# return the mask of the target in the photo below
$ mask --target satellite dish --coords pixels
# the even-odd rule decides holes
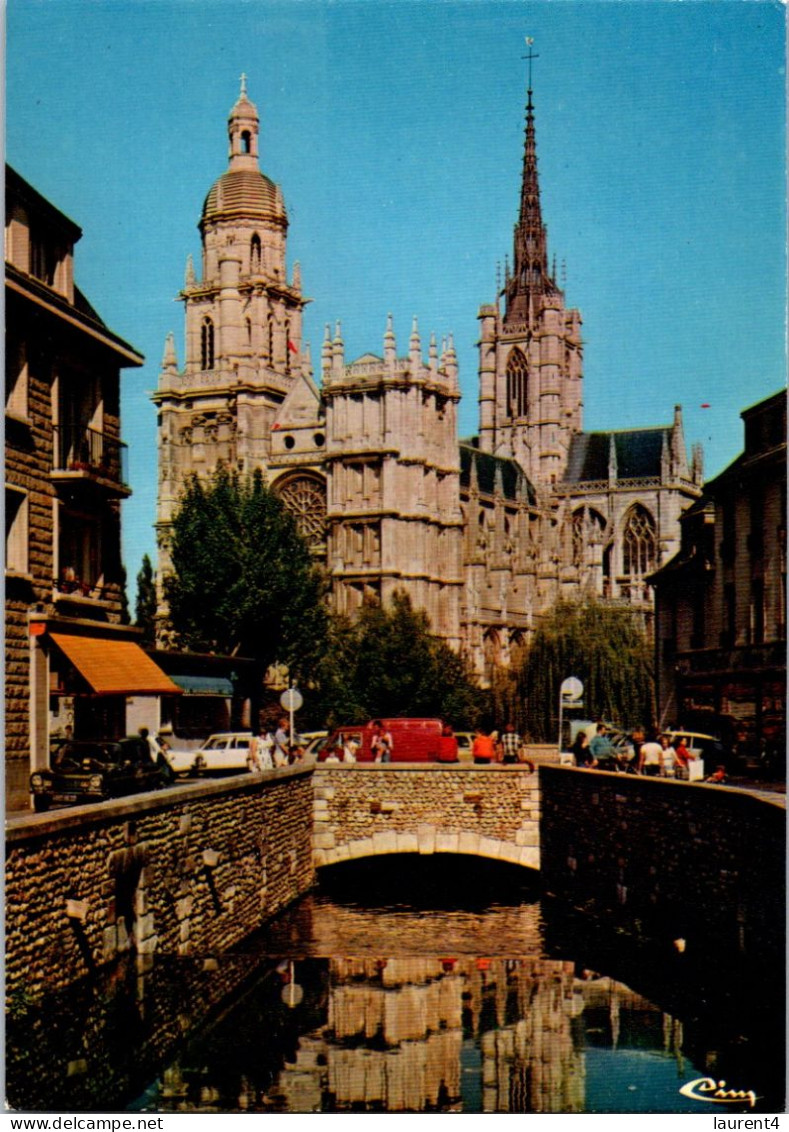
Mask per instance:
[[[562,682],[560,690],[561,695],[565,700],[576,701],[580,699],[583,693],[583,684],[577,677],[569,677]]]

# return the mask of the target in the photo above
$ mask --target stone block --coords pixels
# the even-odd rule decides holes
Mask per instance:
[[[418,853],[418,838],[415,832],[401,832],[397,834],[397,851],[403,853]]]
[[[398,847],[396,831],[373,832],[372,841],[375,854],[384,854],[397,852]]]
[[[539,829],[536,823],[532,823],[515,832],[515,843],[520,846],[536,846],[540,845]]]
[[[331,863],[332,863],[329,856],[330,852],[329,850],[319,849],[313,850],[313,862],[316,868],[322,867]]]
[[[459,834],[436,830],[435,852],[453,853],[454,854],[459,852]]]
[[[540,861],[540,856],[539,849],[531,847],[523,847],[520,852],[521,853],[520,860],[523,866],[539,869]]]
[[[192,913],[194,902],[194,896],[190,895],[176,901],[175,906],[176,916],[179,921],[188,918]]]
[[[483,836],[479,838],[479,854],[485,857],[497,859],[501,856],[501,842],[497,839]]]
[[[480,834],[465,831],[458,834],[458,844],[457,853],[475,855],[479,852]]]
[[[334,847],[336,843],[335,834],[330,831],[320,831],[313,834],[312,842],[314,850],[323,849],[329,849]]]
[[[436,841],[436,830],[433,825],[422,824],[417,827],[417,834],[419,853],[425,855],[429,855],[435,853]]]
[[[513,844],[502,842],[500,852],[500,860],[512,863],[520,864],[521,859],[521,853],[520,848],[517,844]]]
[[[136,932],[138,939],[144,939],[154,935],[155,929],[154,917],[153,914],[147,914],[138,918]]]
[[[138,946],[138,953],[142,954],[155,952],[158,945],[158,938],[155,934],[139,941]]]
[[[351,842],[348,846],[348,852],[349,858],[354,859],[359,857],[370,856],[373,852],[373,847],[372,838],[364,838]]]
[[[117,945],[117,935],[115,927],[108,927],[103,930],[102,937],[102,951],[103,961],[107,962],[115,957]]]
[[[329,812],[329,805],[327,801],[320,799],[315,799],[313,802],[313,814],[316,818],[320,818],[322,816],[327,816]]]

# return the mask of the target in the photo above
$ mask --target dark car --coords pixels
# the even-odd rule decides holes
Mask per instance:
[[[64,739],[54,743],[50,756],[50,767],[31,774],[30,786],[35,812],[44,812],[54,805],[59,806],[100,801],[110,798],[157,789],[166,784],[169,778],[168,769],[152,759],[148,742],[140,737],[131,737],[115,741],[81,741]]]

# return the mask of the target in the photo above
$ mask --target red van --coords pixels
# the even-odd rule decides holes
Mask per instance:
[[[428,762],[437,760],[439,745],[443,724],[440,719],[400,718],[380,719],[384,733],[390,733],[392,740],[392,762]],[[371,746],[374,720],[362,725],[350,725],[338,727],[327,737],[318,754],[318,761],[324,761],[333,750],[341,750],[351,741],[356,744],[355,759],[360,762],[374,762]]]

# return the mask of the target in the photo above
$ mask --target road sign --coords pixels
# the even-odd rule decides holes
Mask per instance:
[[[289,688],[280,696],[280,702],[283,709],[290,712],[299,710],[303,704],[303,698],[300,692],[295,688]]]
[[[570,676],[562,682],[560,690],[561,696],[565,699],[571,701],[575,701],[579,700],[583,693],[583,684],[578,678]]]

